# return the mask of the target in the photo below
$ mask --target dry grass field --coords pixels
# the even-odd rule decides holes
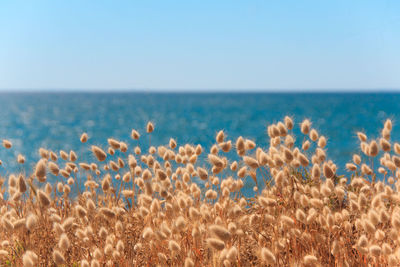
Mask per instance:
[[[325,149],[327,140],[315,130],[308,119],[296,125],[288,116],[283,121],[269,126],[266,138],[269,147],[261,147],[244,137],[229,141],[229,133],[218,132],[210,151],[205,151],[200,145],[178,144],[173,138],[167,145],[141,150],[139,140],[147,144],[151,138],[156,139],[153,123],[149,123],[143,132],[132,130],[130,144],[110,138],[106,147],[91,145],[86,133],[81,136],[82,145],[93,152],[92,162],[85,162],[74,152],[39,150],[40,158],[34,169],[1,177],[0,214],[0,266],[186,266],[398,266],[400,258],[400,155],[400,145],[390,140],[392,125],[390,119],[385,122],[378,139],[372,140],[363,133],[357,133],[360,149],[346,165],[346,176],[336,175],[337,167],[329,158]],[[255,180],[254,197],[246,199],[241,192],[247,179]],[[10,141],[3,140],[4,149],[14,150]],[[303,136],[294,136],[293,129],[299,125]],[[20,154],[16,160],[24,167],[25,158]]]

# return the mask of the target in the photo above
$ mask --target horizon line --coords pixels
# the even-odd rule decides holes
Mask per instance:
[[[0,88],[0,93],[387,93],[400,92],[400,88],[326,88],[250,88],[247,89],[243,88],[171,88],[66,88],[57,87],[53,88]]]

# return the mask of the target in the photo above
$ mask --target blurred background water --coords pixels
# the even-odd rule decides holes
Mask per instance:
[[[233,142],[240,135],[253,140],[262,147],[268,147],[268,140],[265,126],[283,119],[286,114],[292,116],[297,126],[294,133],[297,137],[297,144],[301,144],[303,137],[299,132],[298,125],[304,118],[309,118],[319,133],[328,138],[327,157],[339,165],[339,175],[344,173],[344,164],[351,159],[352,154],[360,151],[356,131],[364,131],[370,138],[377,138],[387,117],[394,121],[394,128],[392,132],[392,140],[399,140],[400,128],[396,124],[400,115],[400,94],[390,93],[171,93],[0,93],[0,138],[12,140],[13,147],[10,151],[0,146],[0,158],[4,164],[0,168],[0,175],[4,176],[14,172],[22,171],[31,172],[35,163],[39,158],[38,149],[42,147],[56,151],[61,149],[66,151],[73,150],[77,152],[80,161],[89,161],[94,159],[89,150],[91,144],[106,147],[108,137],[112,137],[128,143],[130,152],[136,144],[130,137],[131,129],[135,127],[142,135],[140,146],[147,148],[150,141],[152,145],[167,144],[171,136],[178,141],[178,145],[187,143],[200,144],[208,151],[214,142],[216,132],[222,129]],[[145,133],[145,126],[150,119],[155,125],[155,130],[150,139]],[[82,132],[87,132],[90,138],[87,144],[81,145],[79,138]],[[27,162],[22,166],[16,163],[16,158],[19,153],[25,156]],[[246,190],[250,190],[254,184],[248,182]]]

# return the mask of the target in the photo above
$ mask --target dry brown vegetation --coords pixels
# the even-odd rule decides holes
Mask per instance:
[[[172,138],[168,145],[150,148],[145,152],[140,149],[138,140],[146,138],[155,128],[150,122],[147,126],[145,135],[141,137],[138,131],[132,129],[130,145],[114,139],[108,139],[108,147],[91,146],[86,143],[89,139],[86,133],[81,136],[81,142],[93,152],[93,162],[83,162],[74,152],[39,150],[41,157],[31,175],[13,174],[1,180],[0,262],[4,265],[15,266],[264,266],[398,266],[400,258],[400,181],[400,145],[390,141],[392,121],[386,120],[380,138],[370,141],[364,133],[357,133],[361,149],[346,166],[349,175],[343,176],[336,175],[337,166],[327,158],[325,149],[326,139],[313,129],[310,120],[304,120],[300,125],[301,132],[299,149],[292,131],[294,122],[287,116],[284,121],[268,126],[269,148],[260,148],[253,141],[240,137],[234,141],[228,140],[223,130],[217,133],[215,143],[206,157],[201,145],[178,145]],[[246,179],[253,179],[257,184],[253,198],[246,198],[240,193]],[[51,184],[46,181],[53,176],[57,176],[58,182]],[[10,141],[4,140],[3,147],[13,149]],[[17,162],[24,165],[25,158],[18,154]],[[232,155],[240,159],[233,162]]]

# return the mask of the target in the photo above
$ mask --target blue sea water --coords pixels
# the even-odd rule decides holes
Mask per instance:
[[[283,119],[286,114],[293,117],[297,126],[305,118],[309,118],[317,130],[328,138],[327,157],[337,163],[340,168],[339,173],[346,173],[343,169],[345,163],[351,159],[352,154],[359,151],[358,141],[355,135],[356,131],[364,131],[370,138],[377,138],[387,117],[395,121],[391,139],[400,141],[400,126],[396,125],[400,115],[400,94],[392,93],[173,93],[0,93],[0,138],[10,139],[14,145],[10,151],[0,146],[0,158],[4,164],[0,168],[0,175],[5,176],[12,172],[25,171],[29,173],[39,158],[38,149],[42,147],[56,151],[61,150],[75,150],[80,157],[80,161],[90,161],[93,157],[89,150],[91,144],[106,147],[107,138],[112,137],[128,143],[131,151],[136,144],[130,137],[131,128],[136,128],[142,135],[140,146],[167,144],[171,136],[178,141],[178,145],[187,143],[200,144],[208,150],[214,142],[216,132],[222,128],[230,139],[235,140],[240,135],[253,140],[262,147],[268,147],[268,140],[265,126]],[[145,125],[150,120],[154,122],[155,130],[150,139],[145,133]],[[87,132],[90,138],[87,144],[83,145],[78,141],[82,132]],[[20,153],[25,156],[27,161],[23,166],[16,163],[16,157]],[[296,128],[295,134],[300,145],[303,137]],[[253,187],[250,181],[247,187]]]

